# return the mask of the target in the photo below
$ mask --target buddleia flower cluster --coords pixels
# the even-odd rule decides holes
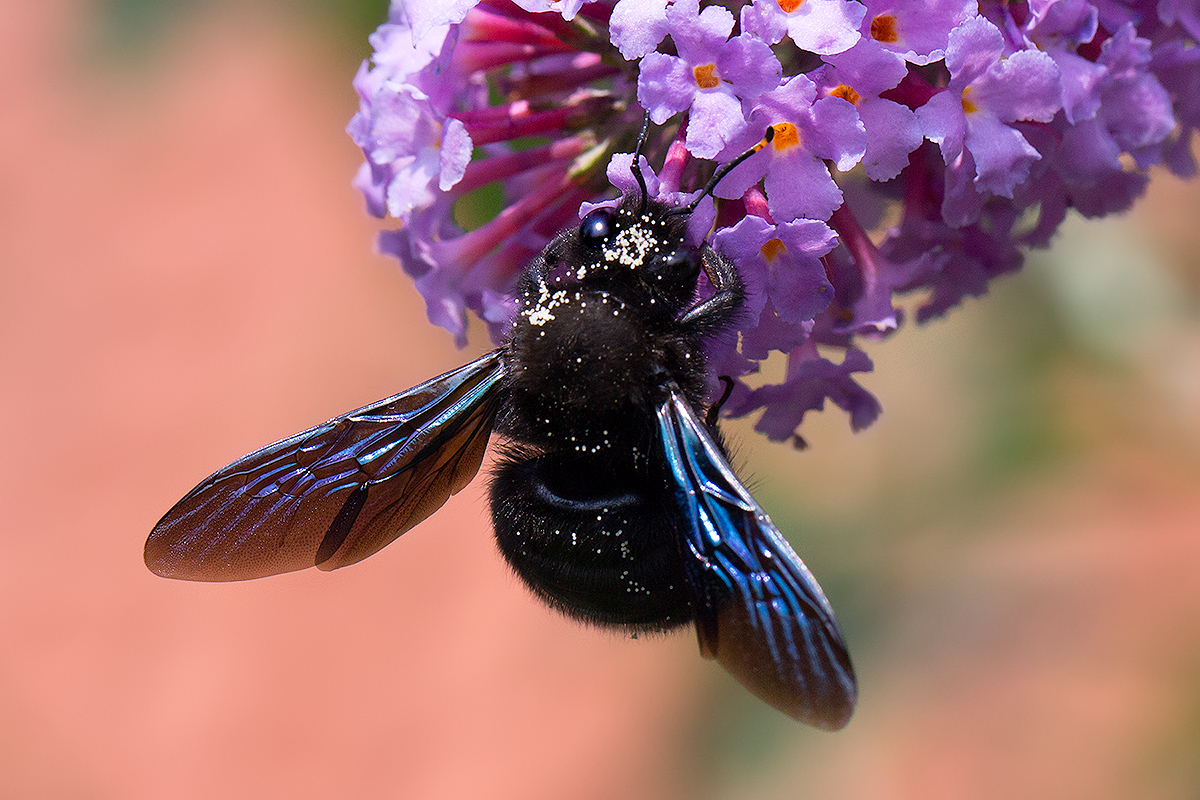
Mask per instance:
[[[797,432],[804,415],[829,400],[846,411],[856,431],[874,421],[881,406],[855,377],[873,368],[860,343],[890,335],[905,319],[898,298],[919,323],[934,318],[1021,266],[1025,249],[1046,245],[1071,208],[1089,219],[1124,210],[1144,191],[1152,164],[1189,177],[1197,171],[1189,145],[1200,118],[1200,4],[1195,0],[791,0],[713,3],[683,0],[393,0],[387,21],[371,37],[374,54],[353,80],[361,106],[347,129],[367,157],[355,180],[372,214],[399,222],[380,236],[379,249],[397,258],[426,301],[429,319],[465,343],[468,311],[486,322],[494,339],[503,340],[516,309],[513,289],[523,266],[591,204],[635,188],[631,154],[646,114],[653,121],[639,164],[652,196],[681,204],[690,200],[713,172],[773,131],[772,142],[729,173],[694,215],[707,227],[696,232],[736,264],[748,286],[747,306],[737,335],[715,341],[710,356],[715,373],[738,379],[724,411],[739,416],[764,408],[756,428],[772,439],[803,443]],[[502,196],[503,209],[487,223],[468,231],[455,218],[459,200],[487,189]],[[787,354],[785,380],[751,389],[743,382],[773,350]]]

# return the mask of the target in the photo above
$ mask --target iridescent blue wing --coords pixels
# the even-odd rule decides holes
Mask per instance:
[[[830,606],[815,579],[759,505],[736,477],[719,447],[676,386],[657,412],[658,424],[678,501],[686,519],[683,551],[701,651],[707,658],[714,658],[757,696],[794,718],[820,728],[836,730],[848,723],[856,701],[857,687],[849,655]]]
[[[349,413],[251,453],[210,476],[174,506],[155,526],[145,545],[145,564],[160,576],[192,580],[221,581],[249,579],[316,566],[328,571],[370,556],[438,509],[449,497],[467,485],[479,469],[496,413],[498,384],[503,372],[500,349],[471,363],[397,395]]]

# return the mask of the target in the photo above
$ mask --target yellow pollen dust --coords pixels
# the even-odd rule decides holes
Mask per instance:
[[[894,16],[886,14],[881,14],[872,19],[870,27],[870,34],[873,39],[880,42],[889,43],[894,43],[898,41],[898,36],[896,28],[896,24],[897,20]]]
[[[971,87],[968,87],[963,90],[961,98],[961,102],[964,113],[970,114],[978,110],[978,108],[968,97],[968,93],[971,91]]]
[[[777,0],[778,6],[786,13],[790,13],[800,6],[804,0]]]
[[[791,123],[783,122],[785,123],[777,123],[772,126],[774,133],[774,137],[772,143],[776,151],[782,151],[800,144],[800,139],[799,132],[795,125]]]
[[[841,84],[830,91],[830,96],[840,97],[856,106],[861,96],[852,88],[845,84]]]
[[[774,238],[764,243],[759,249],[765,259],[770,263],[774,261],[781,253],[786,252],[786,247],[779,238]]]
[[[716,88],[719,84],[719,80],[715,75],[715,64],[709,64],[698,66],[693,69],[695,79],[698,86],[702,89],[709,89]]]

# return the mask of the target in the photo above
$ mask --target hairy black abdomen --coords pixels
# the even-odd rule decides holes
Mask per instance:
[[[661,479],[642,470],[609,468],[600,460],[574,454],[530,455],[512,451],[498,463],[489,492],[496,539],[501,552],[520,577],[539,596],[562,613],[593,624],[643,630],[662,630],[688,623],[692,617],[684,580],[676,502]]]

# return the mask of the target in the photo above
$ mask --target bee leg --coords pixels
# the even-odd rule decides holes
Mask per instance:
[[[719,399],[708,408],[705,418],[705,425],[711,429],[716,427],[721,409],[730,396],[735,385],[734,379],[727,375],[722,375],[717,378],[722,382],[724,387],[723,391]]]
[[[679,322],[687,332],[703,335],[723,329],[731,323],[745,301],[745,286],[735,266],[728,260],[710,248],[706,248],[701,259],[703,269],[716,290],[712,296],[694,305],[684,313]]]

